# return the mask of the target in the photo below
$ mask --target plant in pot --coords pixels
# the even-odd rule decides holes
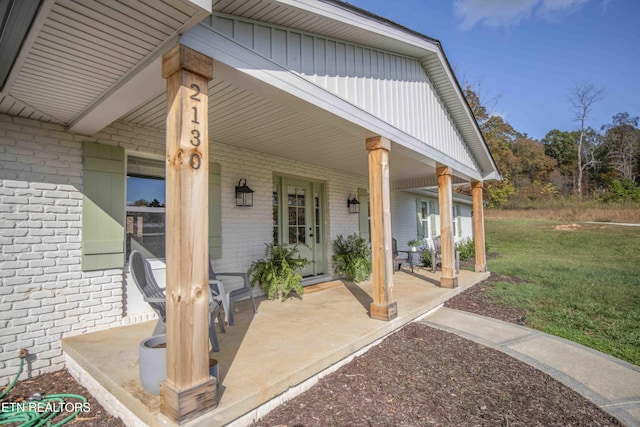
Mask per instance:
[[[266,245],[264,258],[253,262],[249,270],[251,285],[258,284],[266,293],[268,299],[280,299],[284,300],[290,296],[291,292],[295,292],[301,298],[303,294],[302,277],[299,273],[310,261],[300,257],[297,247],[287,247],[270,243]]]
[[[417,247],[423,242],[420,240],[411,240],[407,243],[413,253],[417,251]]]
[[[355,233],[345,238],[339,234],[333,244],[334,254],[332,258],[334,263],[334,273],[344,275],[347,280],[357,282],[367,280],[371,275],[372,270],[371,257],[371,252],[367,242]]]

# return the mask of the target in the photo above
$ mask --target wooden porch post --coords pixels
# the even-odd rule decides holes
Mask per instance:
[[[484,225],[483,204],[483,183],[478,181],[473,181],[471,184],[472,190],[473,212],[474,237],[475,247],[475,260],[476,258],[475,269],[476,272],[487,272]]]
[[[162,75],[167,80],[166,165],[166,221],[167,379],[161,386],[161,411],[170,418],[180,421],[216,406],[217,402],[215,379],[210,377],[208,363],[209,344],[208,337],[208,312],[209,300],[208,265],[208,81],[212,79],[212,59],[200,53],[181,45],[177,45],[163,56]]]
[[[371,318],[382,320],[391,320],[397,317],[397,304],[393,299],[393,277],[391,221],[389,172],[389,165],[388,158],[390,147],[390,141],[385,138],[379,136],[366,139],[366,148],[368,152],[369,178],[372,257],[373,301],[370,306],[370,314]]]
[[[452,178],[451,169],[445,166],[441,166],[436,168],[438,183],[438,192],[440,216],[441,249],[442,259],[442,276],[440,280],[440,286],[446,288],[456,288],[458,285],[458,280],[455,274],[455,270],[454,266],[455,260],[455,254],[452,221],[453,212],[452,197]]]

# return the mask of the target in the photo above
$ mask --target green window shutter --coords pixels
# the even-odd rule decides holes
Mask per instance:
[[[84,271],[114,268],[120,268],[124,266],[124,256],[125,176],[124,149],[117,147],[88,142],[84,142],[83,147],[83,199],[82,222],[82,267]]]
[[[209,257],[215,259],[222,258],[222,246],[221,195],[221,168],[219,163],[211,163],[209,170]]]
[[[417,232],[418,240],[420,240],[424,239],[423,225],[422,208],[422,203],[420,199],[416,197],[416,206],[417,228]]]
[[[369,242],[370,242],[369,210],[369,195],[367,189],[359,188],[358,191],[358,200],[360,203],[359,224],[359,231],[360,237]]]

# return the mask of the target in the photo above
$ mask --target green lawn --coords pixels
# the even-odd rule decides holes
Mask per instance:
[[[527,283],[516,285],[498,282],[494,285],[492,293],[504,303],[521,307],[527,311],[527,326],[583,344],[640,366],[640,227],[633,227],[581,224],[575,229],[559,230],[555,226],[567,224],[555,221],[527,219],[487,219],[485,227],[489,256],[488,263],[489,271],[522,279]]]

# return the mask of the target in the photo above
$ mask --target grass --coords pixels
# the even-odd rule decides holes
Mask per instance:
[[[523,308],[527,313],[527,326],[574,341],[640,366],[640,227],[629,227],[598,224],[570,224],[549,220],[527,219],[486,219],[486,231],[489,253],[498,255],[488,260],[489,271],[526,280],[525,284],[494,283],[492,293],[501,302]]]

